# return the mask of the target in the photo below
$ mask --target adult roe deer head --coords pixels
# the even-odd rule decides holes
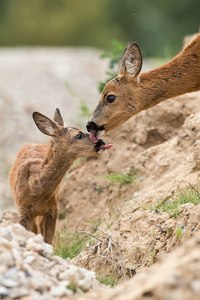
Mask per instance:
[[[117,127],[139,112],[149,108],[159,103],[164,100],[186,93],[196,91],[200,89],[200,34],[197,34],[194,40],[188,45],[174,58],[169,62],[160,67],[148,72],[140,74],[142,63],[142,58],[140,50],[136,43],[130,42],[125,49],[117,77],[108,82],[105,86],[99,102],[92,116],[88,122],[86,127],[89,132],[96,137]]]

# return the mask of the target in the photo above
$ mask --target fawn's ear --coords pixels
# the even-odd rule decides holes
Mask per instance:
[[[57,107],[54,114],[54,121],[60,125],[60,126],[64,127],[64,122],[59,109]]]
[[[123,54],[119,71],[119,75],[128,75],[133,77],[137,77],[141,70],[142,66],[142,57],[139,46],[137,44],[133,42],[129,42],[126,47]]]
[[[38,112],[33,112],[33,119],[35,122],[35,123],[40,131],[45,134],[53,137],[57,135],[58,135],[60,127],[57,123],[45,116]]]

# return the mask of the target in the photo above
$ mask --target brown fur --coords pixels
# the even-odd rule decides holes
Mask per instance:
[[[127,46],[123,55],[121,65],[118,76],[106,84],[103,91],[98,105],[95,110],[93,115],[90,120],[96,124],[99,128],[103,126],[106,132],[117,127],[134,115],[141,111],[149,108],[164,100],[186,93],[200,90],[200,34],[198,34],[195,39],[180,52],[176,57],[166,64],[151,71],[139,75],[142,63],[142,57],[138,46],[134,43],[130,42]],[[117,97],[114,102],[110,103],[106,100],[108,95],[113,95]]]
[[[40,232],[44,237],[45,242],[52,243],[55,229],[58,210],[59,191],[61,182],[66,172],[75,159],[82,157],[96,156],[95,145],[89,140],[89,134],[83,133],[78,128],[65,128],[63,121],[58,109],[57,109],[54,117],[54,121],[38,113],[33,113],[34,120],[39,129],[44,133],[53,137],[49,144],[31,144],[23,147],[18,154],[10,173],[10,183],[14,199],[19,212],[20,223],[27,229],[36,233]],[[76,138],[80,132],[84,138],[80,139]]]

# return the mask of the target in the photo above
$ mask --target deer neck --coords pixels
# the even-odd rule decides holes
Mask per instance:
[[[142,107],[142,109],[146,109],[155,105],[164,100],[178,96],[187,93],[199,90],[200,88],[200,34],[199,37],[196,41],[192,43],[186,48],[178,55],[172,60],[168,63],[154,70],[141,74],[140,79],[139,97]]]
[[[69,168],[73,162],[75,158],[69,153],[69,155],[66,154],[66,148],[64,147],[59,143],[57,143],[52,140],[50,142],[48,151],[47,156],[44,160],[42,169],[48,174],[49,171],[54,177],[55,178],[59,178],[64,176],[66,172]]]
[[[58,144],[53,141],[51,141],[48,147],[47,153],[40,168],[40,170],[34,178],[32,182],[32,187],[34,191],[34,195],[35,194],[48,198],[52,196],[61,182],[65,174],[70,167],[73,162],[75,158],[69,154],[67,157],[66,153],[66,149],[62,149],[62,145]]]

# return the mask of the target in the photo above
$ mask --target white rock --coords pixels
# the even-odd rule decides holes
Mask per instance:
[[[64,286],[57,286],[59,287],[55,287],[51,290],[51,294],[55,297],[61,297],[69,295],[72,295],[73,294],[72,291],[71,291]]]
[[[9,299],[19,298],[28,296],[32,300],[53,300],[73,294],[73,291],[69,285],[75,284],[77,290],[87,290],[94,285],[95,277],[94,273],[72,265],[67,261],[59,257],[53,256],[53,249],[51,245],[45,243],[41,235],[34,235],[33,233],[26,231],[23,227],[18,224],[4,225],[0,224],[0,232],[1,236],[0,241],[0,298],[5,296]]]
[[[0,286],[0,299],[4,297],[9,295],[9,291],[6,287],[2,286]]]
[[[9,293],[10,298],[13,299],[26,296],[30,294],[28,293],[30,293],[28,289],[24,287],[18,287],[16,288],[12,288]]]

